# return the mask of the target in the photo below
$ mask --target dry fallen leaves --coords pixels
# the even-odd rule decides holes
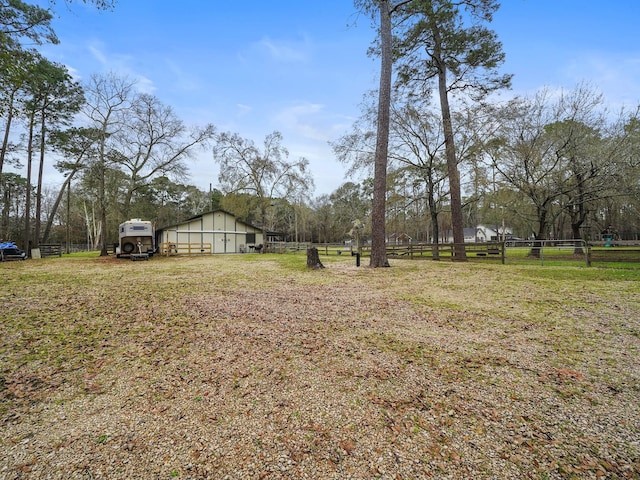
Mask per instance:
[[[620,299],[594,282],[564,282],[562,292],[552,280],[520,284],[509,267],[484,271],[477,266],[400,262],[385,270],[358,269],[345,261],[326,261],[323,271],[289,268],[274,257],[262,256],[191,259],[154,259],[150,262],[56,262],[48,285],[15,282],[1,297],[8,320],[2,323],[0,396],[3,455],[0,459],[0,477],[8,478],[427,478],[638,478],[640,467],[640,338],[637,290]],[[12,266],[11,275],[27,275],[50,264],[44,262]],[[483,293],[468,288],[483,274]],[[546,298],[552,309],[534,304],[536,298]]]

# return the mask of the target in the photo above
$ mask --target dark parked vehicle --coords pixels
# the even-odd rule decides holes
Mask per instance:
[[[17,260],[25,260],[27,257],[26,253],[21,249],[19,249],[14,243],[11,242],[7,243],[0,243],[0,261]]]

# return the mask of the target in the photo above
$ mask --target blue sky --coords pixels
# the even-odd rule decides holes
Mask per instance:
[[[260,144],[268,132],[281,131],[291,159],[308,158],[316,186],[313,196],[331,193],[345,181],[346,167],[336,162],[328,143],[346,132],[359,114],[363,95],[377,86],[378,60],[367,57],[366,52],[375,34],[369,19],[356,13],[352,0],[255,0],[233,1],[209,0],[119,0],[113,12],[101,12],[78,3],[68,7],[60,0],[55,7],[59,17],[52,23],[62,43],[42,48],[48,59],[66,64],[81,81],[94,73],[115,72],[138,80],[138,89],[153,94],[172,108],[186,124],[215,124],[219,131],[233,131]],[[502,42],[507,59],[503,71],[514,74],[513,90],[504,95],[530,94],[543,87],[571,89],[581,82],[591,82],[615,109],[623,105],[632,108],[640,101],[640,41],[635,32],[640,15],[640,3],[636,0],[503,0],[492,26]],[[209,152],[190,163],[191,183],[205,190],[217,184],[218,168]],[[49,183],[62,183],[52,174]]]

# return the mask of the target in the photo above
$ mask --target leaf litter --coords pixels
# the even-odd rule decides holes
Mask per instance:
[[[0,399],[3,455],[0,459],[0,478],[250,478],[390,478],[640,478],[640,355],[638,291],[621,300],[593,282],[560,291],[552,281],[501,288],[500,272],[477,272],[478,266],[401,262],[381,271],[329,260],[318,273],[292,269],[268,258],[243,263],[241,258],[159,259],[137,265],[90,262],[91,282],[84,281],[83,264],[58,262],[51,276],[66,288],[52,291],[34,284],[21,291],[16,283],[1,295],[7,318],[2,324]],[[112,288],[116,277],[131,276],[125,289]],[[544,298],[553,308],[538,309],[531,300]],[[474,275],[484,274],[482,293],[474,285]],[[35,263],[11,268],[26,276]]]

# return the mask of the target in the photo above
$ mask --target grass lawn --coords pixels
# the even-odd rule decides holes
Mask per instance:
[[[640,478],[640,269],[468,262],[391,260],[391,269],[372,269],[346,255],[320,256],[326,269],[307,271],[305,254],[151,258],[147,263],[91,255],[0,263],[0,478],[269,478],[528,478]]]

